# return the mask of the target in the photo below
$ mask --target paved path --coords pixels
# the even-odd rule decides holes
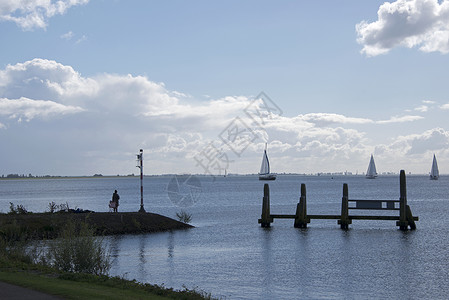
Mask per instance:
[[[10,299],[33,300],[57,300],[64,299],[54,296],[50,295],[30,289],[14,285],[0,281],[0,299]]]

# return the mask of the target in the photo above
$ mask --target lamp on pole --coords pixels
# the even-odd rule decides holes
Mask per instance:
[[[145,211],[143,203],[143,149],[140,149],[140,152],[137,156],[138,165],[136,167],[140,168],[140,186],[141,198],[141,202],[139,212],[143,212],[144,213]]]

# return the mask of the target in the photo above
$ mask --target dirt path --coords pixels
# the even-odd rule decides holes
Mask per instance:
[[[9,299],[32,300],[53,300],[64,299],[58,297],[30,289],[14,285],[0,281],[0,299]]]

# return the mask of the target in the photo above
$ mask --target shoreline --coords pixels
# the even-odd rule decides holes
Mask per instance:
[[[0,226],[6,231],[17,231],[20,235],[25,234],[28,239],[50,239],[58,237],[60,231],[69,220],[77,224],[84,222],[91,226],[94,230],[96,235],[140,234],[143,233],[151,233],[175,230],[194,228],[194,226],[172,219],[168,217],[153,213],[127,212],[85,212],[81,213],[63,212],[58,212],[54,213],[38,213],[16,214],[0,214]]]

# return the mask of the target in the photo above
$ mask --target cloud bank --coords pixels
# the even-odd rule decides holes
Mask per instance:
[[[364,48],[360,51],[368,56],[375,56],[387,53],[395,47],[405,47],[409,48],[418,47],[420,51],[427,52],[439,52],[445,54],[449,52],[449,1],[445,0],[441,1],[435,0],[398,0],[392,3],[386,2],[379,7],[377,14],[377,20],[373,22],[363,21],[356,25],[356,31],[358,36],[357,40]]]
[[[279,112],[267,115],[263,123],[248,112],[250,106],[253,112],[261,112],[266,108],[263,101],[250,96],[226,96],[218,99],[198,100],[181,92],[166,88],[165,84],[152,81],[144,76],[109,74],[100,74],[86,78],[72,67],[50,60],[36,59],[7,66],[0,71],[0,134],[3,141],[0,154],[5,159],[4,169],[13,172],[22,172],[16,168],[24,168],[23,173],[75,175],[88,175],[96,173],[123,174],[135,172],[134,165],[135,151],[141,148],[152,155],[145,155],[146,163],[150,165],[149,174],[172,173],[204,173],[204,169],[193,159],[212,147],[228,160],[230,172],[250,173],[256,172],[265,143],[269,143],[270,157],[276,162],[273,166],[273,171],[307,173],[365,168],[371,153],[395,162],[406,156],[421,155],[424,159],[429,152],[445,153],[449,139],[449,132],[442,128],[431,129],[413,135],[392,137],[390,143],[378,143],[370,137],[366,129],[379,129],[393,125],[422,120],[427,110],[419,108],[416,115],[393,116],[386,120],[376,120],[333,113],[306,113],[288,117]],[[400,155],[394,159],[390,153]]]
[[[0,2],[0,21],[10,21],[15,23],[24,30],[45,29],[48,25],[48,20],[56,15],[63,15],[70,7],[85,4],[87,4],[90,0],[48,0],[44,1],[40,0],[4,0]]]

